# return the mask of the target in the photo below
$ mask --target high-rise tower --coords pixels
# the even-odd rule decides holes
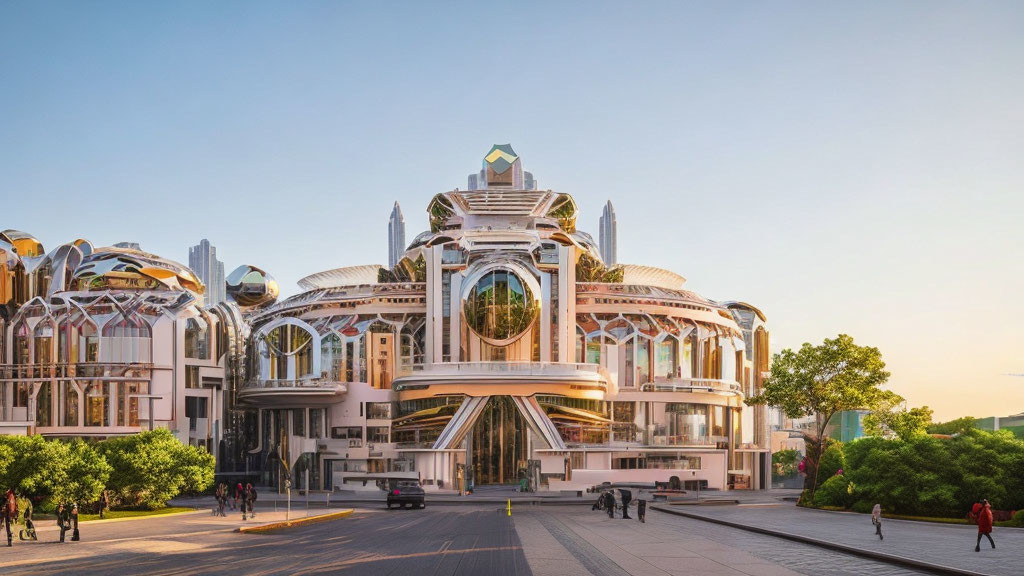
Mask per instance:
[[[617,225],[615,213],[613,206],[609,199],[604,208],[599,223],[599,249],[603,260],[606,265],[614,265],[617,261]]]
[[[206,239],[202,239],[198,245],[189,248],[189,266],[202,281],[205,285],[204,303],[205,307],[211,307],[225,300],[225,275],[223,262],[219,261],[216,256],[216,248]]]
[[[406,247],[405,238],[405,221],[398,202],[396,201],[390,216],[388,228],[389,254],[389,268],[394,268],[401,259]]]

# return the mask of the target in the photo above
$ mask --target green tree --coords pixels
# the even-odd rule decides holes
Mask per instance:
[[[872,409],[885,402],[893,402],[897,394],[879,389],[889,378],[879,350],[873,347],[857,346],[851,336],[840,334],[836,339],[826,339],[819,347],[806,343],[797,351],[786,349],[774,356],[769,376],[760,394],[745,400],[748,405],[764,404],[778,407],[790,418],[814,417],[813,427],[803,433],[807,448],[807,459],[805,487],[813,493],[818,483],[817,478],[823,443],[827,437],[827,425],[832,416],[844,410]]]
[[[907,409],[897,409],[893,406],[882,406],[864,417],[864,428],[868,435],[883,436],[890,432],[900,438],[906,440],[917,435],[926,434],[932,421],[932,410],[926,406]]]
[[[837,475],[841,475],[847,465],[842,443],[828,438],[825,443],[825,447],[818,466],[818,470],[817,487],[821,487],[824,482]]]
[[[63,477],[61,467],[62,446],[55,442],[50,442],[38,435],[28,436],[0,436],[0,445],[7,449],[0,449],[0,457],[5,461],[0,466],[3,474],[0,478],[0,486],[13,488],[20,495],[42,498],[50,498],[57,482]]]
[[[790,449],[776,452],[772,454],[772,462],[774,470],[774,474],[779,477],[787,477],[794,476],[798,471],[798,465],[801,458],[800,451]]]
[[[958,434],[970,430],[976,429],[976,419],[973,417],[968,416],[942,423],[936,423],[930,424],[927,428],[927,432],[933,434]]]
[[[93,446],[81,440],[75,440],[70,443],[61,443],[61,448],[59,456],[61,459],[60,467],[61,480],[54,485],[53,496],[54,500],[83,504],[97,501],[109,478],[112,468]]]
[[[155,509],[165,506],[167,501],[183,491],[201,491],[212,483],[214,471],[214,457],[198,447],[184,445],[164,428],[129,436],[109,439],[98,444],[98,449],[113,469],[107,487],[121,504]]]

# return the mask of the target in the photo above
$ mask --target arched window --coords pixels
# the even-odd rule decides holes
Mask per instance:
[[[33,334],[33,358],[34,364],[38,365],[53,364],[54,327],[53,320],[49,318],[44,318],[37,324]]]
[[[150,350],[151,336],[149,328],[145,322],[133,317],[120,316],[107,322],[103,327],[101,352],[104,362],[127,363],[150,362]]]
[[[187,319],[185,331],[185,358],[207,360],[209,357],[210,341],[209,324],[204,317],[196,317]]]
[[[15,364],[22,365],[26,365],[30,363],[30,350],[29,331],[27,325],[23,319],[13,328],[13,359]]]
[[[266,353],[269,358],[269,380],[286,380],[302,378],[311,375],[313,371],[313,355],[312,350],[313,334],[302,327],[290,324],[285,324],[272,329],[263,339]]]
[[[401,362],[403,370],[412,370],[424,363],[425,337],[425,323],[421,318],[405,323],[400,332],[401,342]]]
[[[342,381],[344,369],[344,347],[339,336],[335,333],[331,332],[322,338],[321,343],[321,370],[323,377],[331,381]]]
[[[77,356],[79,362],[88,363],[99,362],[99,336],[96,324],[90,320],[83,317],[80,324],[76,324],[77,330]]]

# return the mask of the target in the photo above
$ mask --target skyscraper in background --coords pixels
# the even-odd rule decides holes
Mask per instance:
[[[216,248],[206,239],[202,239],[198,245],[189,248],[189,266],[205,285],[204,305],[208,307],[213,306],[225,300],[225,275],[223,263],[216,258]]]
[[[393,268],[401,259],[406,247],[405,238],[405,222],[398,202],[396,201],[390,216],[388,228],[389,256],[389,268]]]
[[[468,191],[481,190],[491,188],[510,188],[514,190],[537,190],[537,183],[532,173],[523,171],[520,159],[509,144],[500,145],[495,144],[484,158],[482,170],[478,173],[468,175]]]
[[[609,199],[604,208],[599,223],[599,249],[603,260],[606,265],[611,265],[617,263],[617,225],[616,218],[613,206]]]

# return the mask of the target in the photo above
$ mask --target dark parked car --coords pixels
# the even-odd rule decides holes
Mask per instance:
[[[393,504],[398,504],[402,509],[409,505],[421,508],[425,507],[425,493],[418,480],[389,480],[387,499],[387,506],[390,510]]]

